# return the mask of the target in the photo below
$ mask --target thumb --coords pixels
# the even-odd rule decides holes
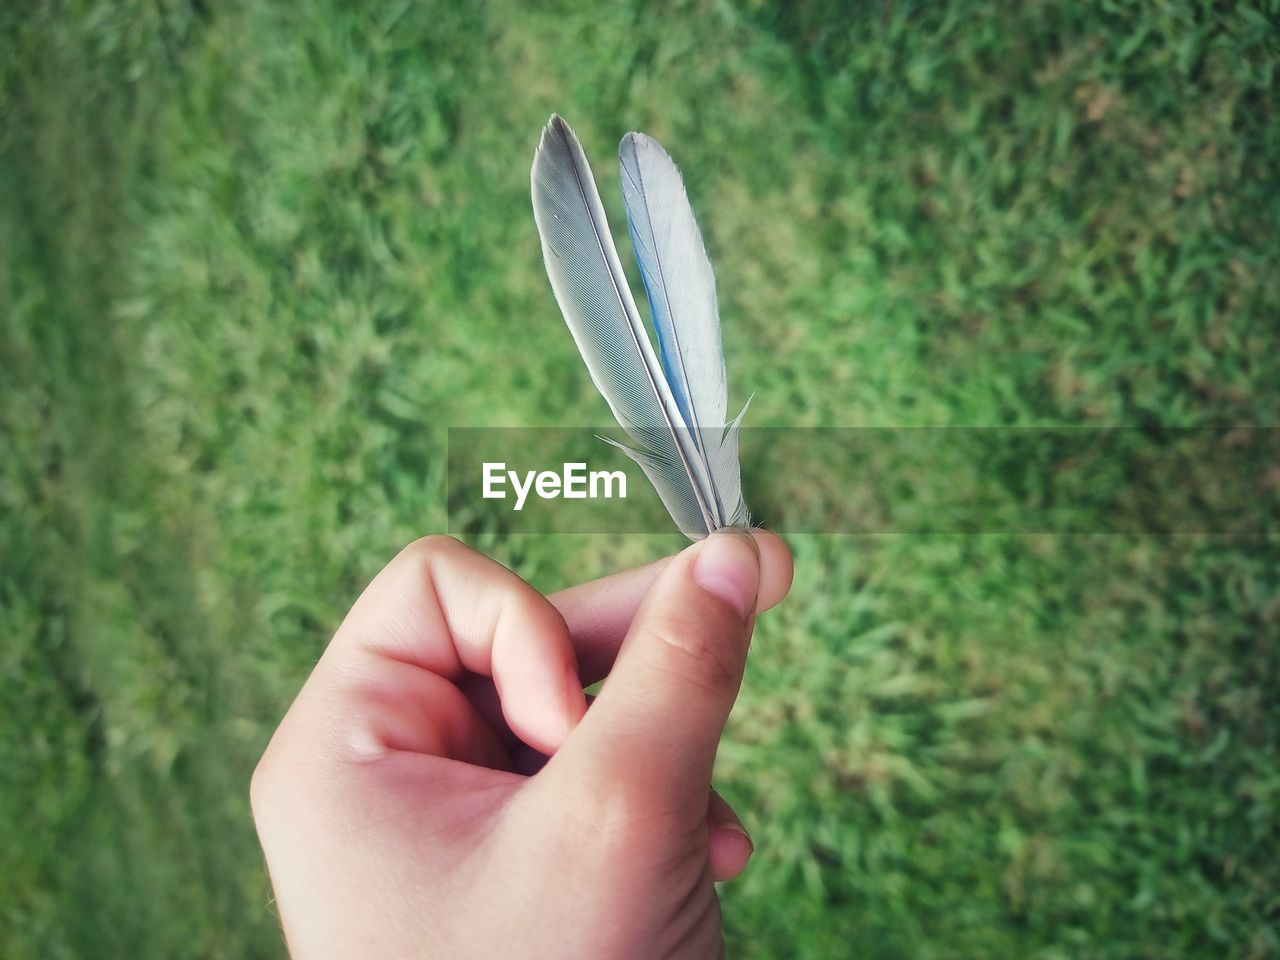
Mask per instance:
[[[636,615],[605,685],[586,715],[551,761],[552,765],[583,770],[598,787],[658,812],[686,814],[699,824],[706,816],[708,790],[718,742],[739,688],[753,626],[760,576],[760,553],[754,537],[744,529],[722,529],[676,556],[656,581]]]

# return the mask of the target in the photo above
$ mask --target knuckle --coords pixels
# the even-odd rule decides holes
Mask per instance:
[[[724,629],[722,624],[705,617],[697,617],[668,613],[651,620],[645,627],[650,642],[646,646],[654,651],[664,667],[697,684],[713,691],[736,690],[741,680],[743,661],[740,638],[733,631]]]
[[[514,576],[497,583],[500,601],[499,621],[501,625],[510,627],[516,633],[526,636],[540,631],[557,630],[567,636],[568,628],[559,611],[542,595],[522,580]]]
[[[289,731],[289,718],[287,714],[265,749],[250,777],[249,790],[250,807],[255,821],[259,826],[279,819],[280,815],[290,810],[299,790],[299,779],[297,775],[297,764],[293,760]]]
[[[275,805],[278,794],[278,779],[275,774],[275,765],[272,759],[272,752],[269,747],[257,764],[251,776],[249,788],[251,810],[255,819],[260,822]]]
[[[424,567],[430,564],[435,557],[451,554],[460,549],[467,549],[461,542],[450,536],[442,534],[431,534],[416,539],[403,548],[399,555],[399,559],[406,563]]]
[[[510,619],[511,624],[525,624],[543,616],[545,603],[542,597],[530,588],[524,582],[514,578],[509,580],[504,579],[494,584],[497,597],[501,604],[500,614]]]

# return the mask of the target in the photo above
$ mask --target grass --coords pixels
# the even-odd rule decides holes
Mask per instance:
[[[444,526],[444,429],[599,423],[607,416],[581,369],[546,286],[528,203],[528,165],[540,126],[554,109],[578,127],[615,214],[614,143],[629,128],[658,135],[682,164],[717,267],[735,403],[753,390],[752,423],[779,426],[1195,425],[1280,422],[1276,241],[1280,216],[1280,7],[1275,4],[711,4],[315,4],[82,2],[5,9],[0,63],[0,698],[0,953],[7,957],[279,957],[283,951],[247,808],[247,779],[257,756],[340,616],[366,581],[404,541]],[[797,536],[793,597],[762,625],[717,779],[753,828],[759,853],[748,875],[723,890],[735,957],[1271,957],[1280,955],[1280,550],[1274,537],[1000,536]],[[508,537],[489,532],[474,541],[547,590],[679,548],[679,536]]]

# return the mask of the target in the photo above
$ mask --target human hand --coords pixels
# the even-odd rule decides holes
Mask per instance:
[[[377,576],[352,608],[277,730],[253,777],[251,802],[293,957],[713,958],[724,951],[715,882],[744,869],[752,846],[731,808],[709,788],[717,744],[740,683],[755,614],[781,600],[791,584],[791,557],[781,539],[763,532],[724,531],[663,561],[544,597],[508,569],[452,539],[432,536],[410,545]],[[588,712],[582,687],[607,674],[609,678]]]

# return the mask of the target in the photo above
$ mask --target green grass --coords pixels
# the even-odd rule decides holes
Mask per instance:
[[[628,128],[658,135],[682,164],[717,267],[731,380],[759,426],[1279,423],[1280,7],[1277,3],[625,4],[314,4],[123,2],[28,3],[0,14],[0,782],[0,954],[8,958],[282,956],[282,946],[247,807],[247,779],[257,756],[340,616],[367,580],[404,541],[444,527],[445,428],[602,423],[608,416],[583,372],[547,288],[528,201],[528,167],[540,126],[554,109],[576,124],[616,212],[615,143]],[[1280,542],[1268,537],[989,536],[797,537],[794,595],[763,624],[722,754],[718,781],[752,826],[759,852],[748,875],[723,890],[735,957],[1280,957]],[[548,590],[679,548],[680,537],[505,537],[475,541]]]

